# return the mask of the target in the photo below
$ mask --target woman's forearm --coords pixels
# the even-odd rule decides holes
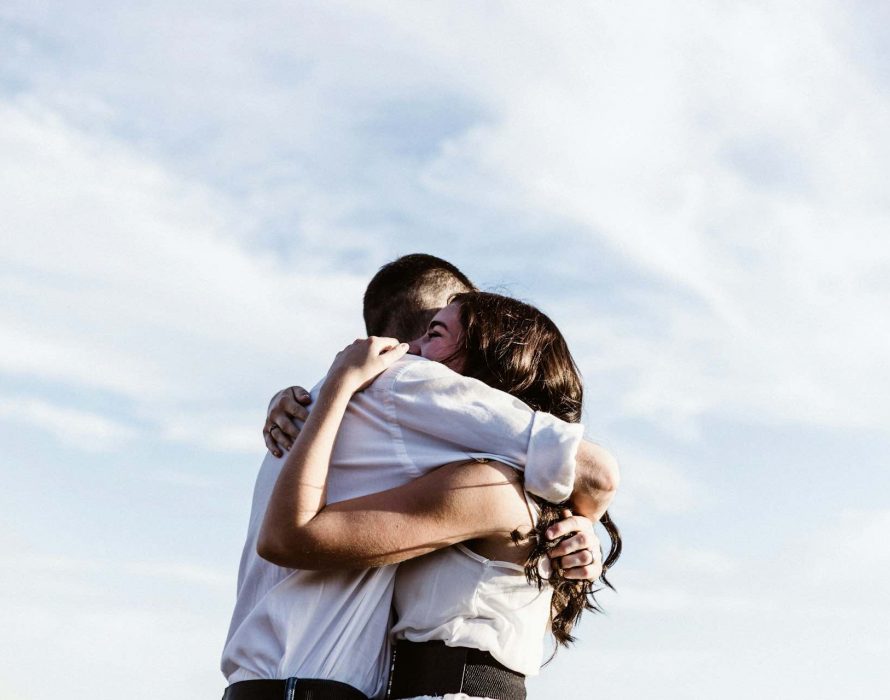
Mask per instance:
[[[365,568],[400,562],[463,541],[496,535],[508,542],[514,530],[526,531],[530,526],[529,515],[522,491],[521,478],[515,469],[498,463],[469,461],[447,465],[393,489],[327,505],[313,518],[297,529],[289,547],[260,552],[261,556],[281,566],[304,569],[342,569]]]
[[[261,556],[274,562],[283,559],[288,551],[300,546],[301,530],[324,508],[326,501],[326,482],[334,443],[352,392],[334,379],[323,387],[293,448],[288,454],[270,499],[259,538],[257,549]]]

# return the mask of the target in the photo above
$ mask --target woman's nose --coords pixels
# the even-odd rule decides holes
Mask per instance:
[[[414,340],[409,342],[409,346],[408,353],[415,355],[421,355],[421,342],[424,336],[420,336]]]

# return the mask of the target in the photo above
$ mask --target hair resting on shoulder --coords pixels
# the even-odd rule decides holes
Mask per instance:
[[[563,336],[551,319],[533,306],[505,296],[486,292],[474,291],[454,295],[450,301],[460,303],[460,317],[465,333],[458,353],[464,360],[464,374],[515,396],[533,409],[550,413],[568,422],[577,423],[581,420],[583,387],[579,372]],[[553,588],[551,628],[557,643],[566,646],[574,640],[570,632],[584,610],[602,611],[594,597],[597,590],[592,582],[565,579],[555,567],[548,581]],[[541,509],[537,525],[529,536],[534,538],[534,546],[525,565],[526,578],[542,588],[544,581],[537,565],[560,540],[549,542],[544,534],[549,526],[560,519],[563,506],[534,497]],[[614,589],[606,577],[606,572],[620,556],[622,545],[620,533],[607,512],[600,520],[610,538],[610,550],[603,563],[603,572],[599,580],[606,586]],[[514,540],[524,539],[520,533],[514,532]]]
[[[425,254],[409,254],[401,257],[381,267],[367,286],[363,301],[363,315],[368,335],[392,336],[404,341],[413,340],[424,332],[430,319],[450,294],[476,289],[469,279],[454,265],[440,258]]]

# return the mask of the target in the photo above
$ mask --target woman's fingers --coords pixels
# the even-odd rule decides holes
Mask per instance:
[[[275,457],[282,457],[282,451],[281,449],[270,433],[271,426],[267,419],[267,422],[263,429],[263,433],[264,441],[268,449]]]
[[[356,391],[360,391],[373,381],[376,377],[404,355],[408,349],[408,345],[400,342],[394,338],[372,336],[365,339],[358,339],[339,353],[333,364],[329,373],[329,379],[333,374],[345,381],[344,387]]]
[[[388,342],[381,343],[379,357],[383,362],[386,369],[407,353],[409,346],[407,343],[400,343],[397,339],[391,338],[380,339]]]
[[[312,401],[310,393],[304,388],[300,386],[289,387],[289,391],[295,401],[304,406],[309,405]]]
[[[361,384],[356,391],[361,391],[372,383],[374,379],[398,360],[405,355],[409,347],[407,343],[401,343],[395,338],[370,337],[369,352],[367,360],[362,370]]]
[[[262,431],[266,447],[277,457],[282,456],[282,450],[289,450],[299,434],[300,429],[294,421],[305,421],[308,417],[306,406],[310,404],[312,400],[308,391],[299,386],[292,386],[278,392],[274,398]]]
[[[285,433],[295,439],[299,433],[299,429],[294,423],[294,421],[307,421],[309,413],[305,405],[294,398],[291,392],[287,392],[276,404],[270,412],[269,416]]]

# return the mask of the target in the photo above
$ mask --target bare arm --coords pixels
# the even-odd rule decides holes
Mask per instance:
[[[404,561],[462,541],[500,535],[506,543],[515,528],[525,533],[531,527],[522,492],[521,478],[514,469],[496,462],[469,462],[447,465],[395,489],[328,505],[309,520],[280,519],[266,515],[257,548],[260,555],[278,565],[304,569],[366,568]]]
[[[594,521],[599,520],[610,504],[617,490],[620,480],[618,465],[614,457],[606,449],[587,441],[582,441],[577,452],[574,489],[571,498],[575,511]]]
[[[407,344],[399,344],[395,339],[369,338],[356,341],[337,355],[316,403],[286,460],[272,493],[265,516],[258,549],[274,551],[277,546],[290,541],[293,528],[299,528],[311,520],[326,505],[326,483],[331,455],[338,430],[352,394],[365,386],[406,352]]]

